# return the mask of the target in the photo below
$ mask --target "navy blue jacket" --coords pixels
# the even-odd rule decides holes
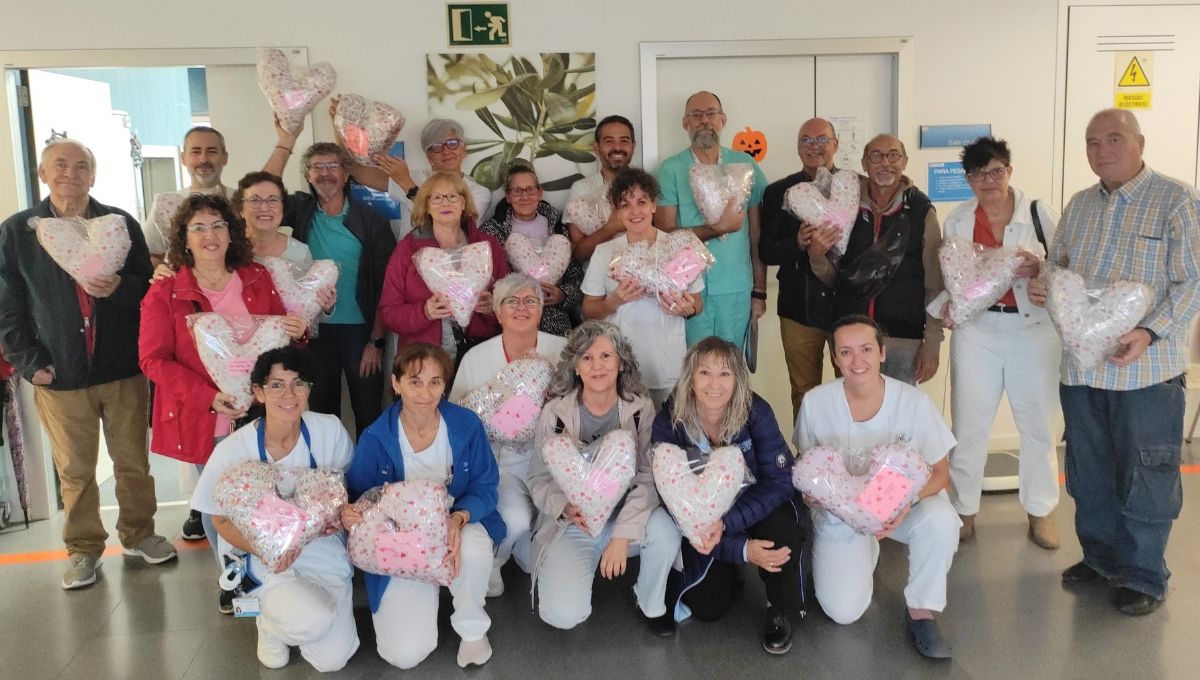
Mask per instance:
[[[474,412],[444,400],[438,406],[439,413],[446,422],[453,459],[453,477],[447,492],[455,499],[450,511],[465,510],[470,514],[470,523],[481,523],[495,545],[506,537],[506,527],[496,508],[498,497],[499,470],[482,423]],[[404,467],[399,445],[399,416],[402,405],[398,400],[360,435],[354,456],[345,474],[349,496],[352,502],[367,490],[388,483],[404,481]],[[376,613],[391,576],[364,573],[371,611]]]

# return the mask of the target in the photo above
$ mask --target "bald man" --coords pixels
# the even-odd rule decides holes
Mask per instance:
[[[1186,387],[1184,378],[1189,362],[1187,330],[1200,307],[1200,192],[1180,181],[1163,176],[1146,166],[1142,159],[1145,141],[1136,118],[1130,111],[1110,109],[1096,113],[1086,128],[1087,159],[1100,182],[1074,195],[1066,207],[1049,250],[1048,260],[1082,275],[1088,288],[1102,288],[1116,280],[1134,280],[1153,288],[1153,307],[1134,330],[1121,337],[1118,352],[1093,370],[1081,369],[1065,351],[1060,368],[1060,396],[1066,427],[1066,487],[1076,502],[1075,527],[1082,550],[1082,560],[1062,573],[1063,584],[1074,585],[1103,578],[1116,587],[1111,602],[1125,615],[1138,616],[1154,612],[1165,599],[1170,572],[1165,563],[1166,542],[1182,503],[1180,469]],[[1030,300],[1044,302],[1046,287],[1036,279],[1030,282]]]
[[[34,387],[35,407],[48,439],[59,480],[64,511],[63,537],[71,564],[60,585],[69,590],[94,584],[108,535],[100,517],[96,469],[101,425],[114,469],[119,512],[115,526],[125,553],[155,564],[176,558],[175,547],[154,532],[155,484],[149,472],[147,439],[148,385],[138,366],[138,339],[141,299],[148,289],[151,266],[142,230],[133,216],[90,198],[96,170],[95,156],[85,145],[70,139],[54,139],[45,147],[37,170],[39,178],[49,187],[50,196],[29,210],[18,212],[0,225],[0,342],[6,357]],[[123,217],[131,245],[122,267],[116,274],[74,278],[51,258],[29,226],[31,218],[95,218],[109,214]]]
[[[865,146],[861,164],[867,175],[860,182],[860,209],[845,253],[835,261],[829,251],[841,235],[837,230],[815,230],[808,244],[810,264],[816,276],[835,289],[832,318],[837,319],[850,314],[862,314],[874,319],[887,334],[884,347],[887,355],[881,371],[887,376],[913,385],[927,381],[937,373],[943,331],[941,320],[927,314],[924,307],[944,289],[937,255],[942,238],[934,206],[904,173],[908,161],[904,144],[893,135],[880,134]]]

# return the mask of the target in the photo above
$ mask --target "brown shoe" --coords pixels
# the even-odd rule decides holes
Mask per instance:
[[[1059,532],[1052,516],[1038,517],[1028,514],[1029,526],[1028,536],[1035,545],[1046,550],[1057,550],[1060,546]]]
[[[963,515],[959,515],[962,525],[959,531],[960,543],[969,541],[973,539],[975,535],[975,515]]]

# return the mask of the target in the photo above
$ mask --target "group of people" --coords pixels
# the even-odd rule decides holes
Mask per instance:
[[[900,442],[916,447],[933,472],[911,505],[875,536],[861,534],[812,503],[812,568],[817,602],[836,623],[857,621],[869,604],[880,539],[891,538],[909,545],[906,628],[921,655],[947,659],[951,648],[933,618],[946,607],[946,581],[955,551],[974,534],[989,434],[1001,396],[1007,393],[1020,434],[1020,496],[1034,544],[1052,550],[1061,542],[1051,514],[1058,503],[1055,384],[1066,420],[1066,472],[1083,559],[1061,575],[1067,585],[1105,578],[1120,611],[1135,616],[1155,611],[1167,595],[1166,541],[1181,504],[1180,463],[1188,325],[1200,307],[1200,222],[1197,191],[1145,167],[1138,120],[1127,111],[1102,110],[1086,129],[1088,159],[1100,182],[1074,196],[1061,215],[1011,186],[1012,155],[1004,141],[986,137],[965,146],[961,158],[975,198],[956,207],[941,229],[932,202],[905,176],[906,148],[894,135],[878,135],[863,148],[859,209],[843,252],[839,228],[802,222],[783,209],[786,190],[834,167],[838,133],[821,117],[802,123],[796,144],[803,170],[770,185],[749,156],[720,145],[725,116],[717,95],[701,91],[686,100],[682,122],[691,146],[661,163],[656,176],[629,166],[637,144],[631,121],[611,115],[595,127],[598,174],[578,181],[573,198],[604,191],[613,209],[608,223],[586,234],[546,200],[532,166],[511,167],[494,211],[490,193],[461,171],[466,149],[462,127],[448,119],[429,122],[420,137],[431,171],[411,171],[404,160],[379,156],[374,167],[358,165],[339,143],[317,142],[300,155],[308,190],[288,193],[280,179],[298,134],[277,124],[277,143],[265,165],[230,189],[220,179],[228,157],[221,134],[209,127],[189,130],[180,156],[192,186],[157,198],[144,223],[90,197],[96,159],[78,140],[52,139],[37,166],[50,197],[0,224],[0,349],[35,389],[35,402],[61,482],[70,565],[61,585],[70,590],[95,583],[105,540],[95,474],[100,427],[115,466],[119,538],[126,553],[160,564],[177,552],[154,528],[155,497],[146,449],[194,465],[200,472],[184,536],[207,536],[223,569],[231,552],[249,554],[234,570],[258,605],[258,657],[269,668],[287,664],[292,645],[318,670],[340,669],[358,648],[351,604],[351,567],[341,531],[328,532],[269,572],[212,498],[220,473],[242,460],[345,470],[350,500],[381,484],[421,479],[444,483],[450,496],[449,559],[459,665],[484,664],[491,655],[485,598],[505,591],[501,567],[510,559],[531,576],[535,610],[551,626],[570,629],[589,618],[594,574],[615,579],[640,555],[634,593],[650,631],[668,637],[685,617],[715,621],[733,605],[744,563],[756,565],[769,599],[761,646],[770,653],[786,653],[803,596],[804,502],[790,484],[794,456],[814,446],[857,448]],[[1120,279],[1146,283],[1155,293],[1153,309],[1104,365],[1083,371],[1061,349],[1043,304],[1048,290],[1038,277],[1043,261],[1073,269],[1094,289]],[[938,370],[946,307],[937,253],[944,234],[988,247],[1017,246],[1023,261],[1012,290],[979,317],[951,329],[952,428],[917,387]],[[750,474],[734,505],[699,541],[685,539],[657,494],[650,463],[652,445],[675,443],[700,462],[719,446],[739,446]],[[546,439],[562,434],[587,448],[620,428],[636,440],[637,469],[631,486],[604,527],[591,527],[550,473],[542,453]],[[207,312],[278,315],[293,344],[261,355],[248,378],[260,409],[250,418],[206,373],[186,317]],[[556,366],[531,443],[491,442],[478,416],[454,403],[514,361],[535,354]],[[365,582],[381,657],[401,668],[414,667],[437,646],[437,586],[369,573]],[[30,217],[94,217],[123,215],[132,245],[119,273],[76,281],[54,262],[28,227]],[[651,243],[677,229],[690,229],[715,255],[715,264],[684,293],[648,293],[636,281],[613,279],[608,262],[628,244]],[[766,310],[766,266],[778,266],[781,333],[796,418],[792,453],[767,402],[751,392],[744,351],[748,325]],[[412,256],[425,246],[451,251],[480,242],[489,248],[493,281],[463,325],[444,294],[431,292]],[[254,260],[271,255],[305,268],[316,258],[338,263],[337,285],[318,292],[323,313],[314,321],[287,315],[268,270]],[[688,185],[689,167],[695,164],[750,163],[754,170],[750,199],[707,224]],[[501,243],[518,232],[541,243],[555,233],[569,237],[574,256],[558,282],[548,283],[514,271]],[[391,222],[349,194],[350,179],[393,196],[402,217]],[[338,423],[343,377],[348,388],[357,439]],[[828,345],[839,378],[822,386],[823,356]],[[388,332],[398,339],[387,388],[384,376]],[[347,505],[340,522],[350,531],[363,517]],[[148,443],[149,378],[153,386],[152,438]],[[220,595],[221,611],[232,611],[233,588]]]

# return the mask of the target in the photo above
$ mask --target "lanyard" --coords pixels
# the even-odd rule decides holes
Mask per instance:
[[[265,417],[258,420],[257,431],[257,438],[259,457],[262,462],[269,462],[265,445]],[[312,452],[310,435],[305,422],[301,419],[300,428],[300,432],[303,439],[308,450],[309,462],[310,468],[315,469],[318,467]]]

